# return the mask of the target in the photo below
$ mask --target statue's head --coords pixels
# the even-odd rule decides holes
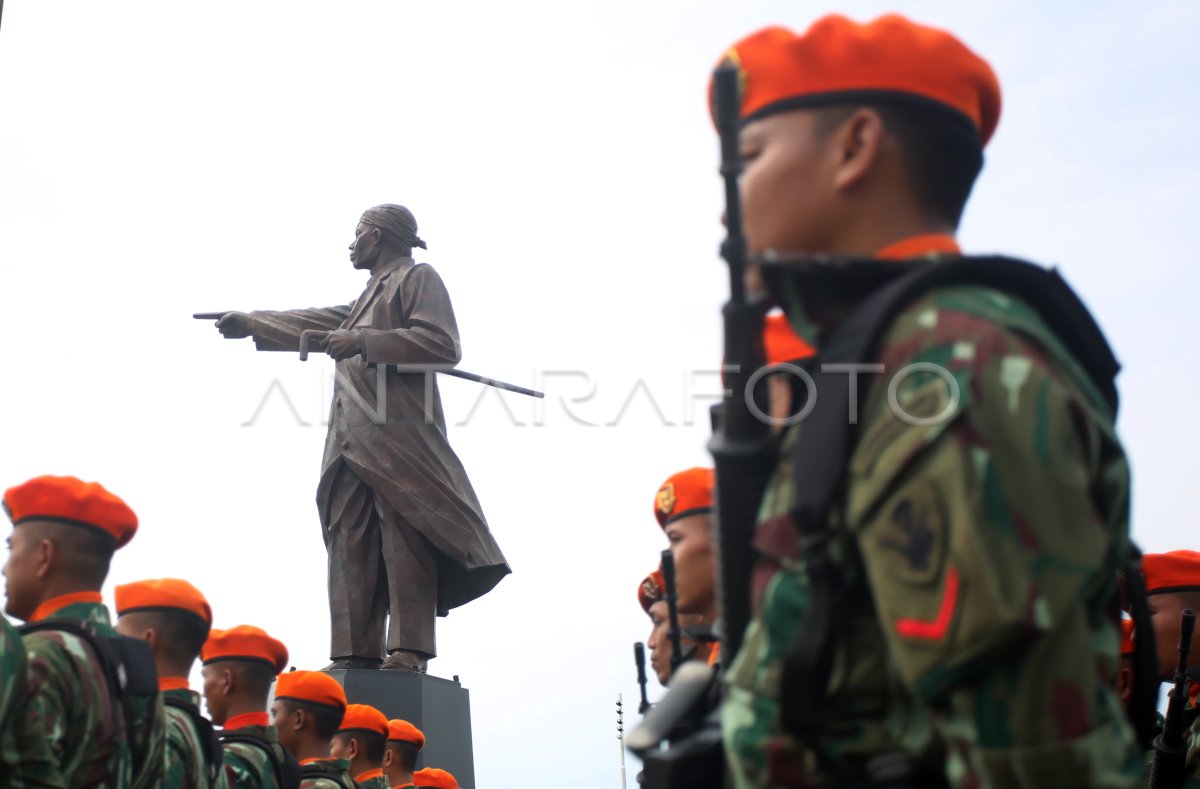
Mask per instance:
[[[349,248],[351,261],[356,268],[365,269],[370,268],[383,256],[410,256],[414,247],[427,248],[426,244],[417,234],[417,223],[411,211],[404,206],[393,204],[384,204],[370,208],[362,214],[356,232],[354,241]]]

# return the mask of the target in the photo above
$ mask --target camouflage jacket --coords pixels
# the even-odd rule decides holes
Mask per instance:
[[[68,787],[156,787],[161,785],[165,741],[161,698],[155,694],[152,705],[135,711],[135,719],[142,723],[144,731],[127,733],[125,716],[120,700],[113,698],[103,666],[91,647],[79,636],[62,631],[44,630],[23,636],[28,656],[32,699],[28,713],[45,735],[52,754],[57,759],[63,784]],[[102,603],[76,602],[57,610],[50,618],[92,623],[102,635],[115,637],[106,607]],[[141,771],[134,775],[132,741],[140,737],[146,744],[146,760]]]
[[[205,740],[207,733],[200,731],[188,712],[165,702],[169,701],[182,702],[199,709],[199,696],[196,692],[185,689],[163,690],[166,731],[166,762],[164,788],[169,789],[209,789],[213,784],[207,755],[209,744]]]
[[[31,690],[27,675],[27,658],[21,636],[4,617],[0,615],[0,787],[63,787],[56,760],[52,757],[47,740],[32,717],[26,714],[31,698]]]
[[[355,789],[355,784],[349,774],[349,761],[345,759],[335,759],[329,758],[302,762],[302,772],[301,789]]]
[[[250,725],[232,731],[226,730],[226,734],[247,734],[267,741],[275,756],[275,760],[264,749],[255,744],[240,742],[226,742],[223,746],[222,786],[231,789],[280,789],[276,772],[275,761],[284,762],[284,750],[278,742],[275,728],[271,726]]]
[[[1113,688],[1119,640],[1115,588],[1118,569],[1128,552],[1129,472],[1106,400],[1036,313],[1016,299],[981,286],[959,285],[933,290],[904,309],[886,331],[879,355],[884,374],[859,379],[868,387],[842,497],[833,505],[824,549],[841,574],[844,595],[823,722],[814,742],[802,743],[779,725],[781,663],[809,601],[806,556],[790,519],[793,491],[792,456],[805,424],[789,428],[761,508],[756,545],[764,556],[754,577],[754,617],[730,671],[722,721],[729,764],[738,788],[839,785],[862,779],[872,755],[902,753],[927,772],[942,772],[951,787],[1136,786],[1143,763]],[[897,370],[922,361],[949,373],[917,372],[891,381]],[[898,417],[889,400],[917,419],[943,417],[924,425]],[[813,327],[793,321],[801,337]]]

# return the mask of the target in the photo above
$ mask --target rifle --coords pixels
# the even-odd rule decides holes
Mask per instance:
[[[681,641],[682,633],[678,618],[677,598],[674,559],[672,551],[668,549],[661,552],[661,570],[664,582],[664,594],[668,610],[668,636],[671,646],[670,667],[673,676],[685,659],[683,654]]]
[[[1184,737],[1184,714],[1188,699],[1188,663],[1196,616],[1193,610],[1187,609],[1182,612],[1178,661],[1172,688],[1169,694],[1169,703],[1162,732],[1154,740],[1154,756],[1149,785],[1151,789],[1178,789],[1184,785],[1186,774],[1187,743]]]
[[[645,647],[643,642],[635,642],[634,647],[634,654],[635,664],[637,671],[637,680],[640,690],[640,700],[638,708],[638,714],[644,716],[651,706],[648,700],[647,693],[647,681],[646,668]]]

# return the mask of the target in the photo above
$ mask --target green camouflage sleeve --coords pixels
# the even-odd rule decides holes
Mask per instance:
[[[186,712],[169,706],[165,710],[165,774],[162,786],[166,789],[208,789],[210,782],[203,756],[205,747],[200,735]]]
[[[1109,415],[1076,374],[1075,365],[1025,307],[997,293],[976,287],[936,293],[905,312],[889,332],[882,354],[888,381],[872,387],[848,481],[845,524],[854,533],[892,664],[906,689],[932,711],[931,722],[945,747],[947,776],[952,786],[1132,785],[1141,773],[1141,761],[1112,686],[1119,648],[1113,601],[1117,572],[1128,549],[1128,470]]]
[[[257,746],[244,743],[229,743],[224,746],[221,781],[220,786],[229,789],[278,789],[273,765],[267,753]]]
[[[0,786],[18,788],[27,787],[64,787],[56,761],[52,757],[47,740],[28,714],[31,692],[27,672],[27,661],[24,644],[19,634],[4,617],[0,616],[0,710]]]

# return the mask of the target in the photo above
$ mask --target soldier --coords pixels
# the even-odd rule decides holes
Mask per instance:
[[[275,728],[270,725],[267,704],[273,680],[286,666],[289,655],[285,646],[258,627],[240,625],[227,630],[213,630],[201,653],[202,662],[203,692],[212,721],[223,728],[221,736],[223,751],[222,781],[224,786],[269,789],[285,788],[299,783],[299,767],[279,743]]]
[[[336,758],[348,760],[355,784],[362,789],[390,789],[382,769],[389,731],[388,720],[384,714],[370,705],[352,704],[347,707],[342,723],[331,744],[331,755]]]
[[[397,719],[388,721],[388,737],[383,763],[383,771],[389,785],[394,789],[400,789],[413,786],[413,774],[419,754],[425,743],[425,735],[408,721]]]
[[[665,598],[664,583],[660,569],[656,570],[643,580],[638,589],[638,601],[651,620],[652,629],[646,643],[650,653],[650,665],[661,685],[667,687],[671,674],[671,645],[669,637],[670,622],[668,604]],[[708,661],[713,651],[712,645],[699,643],[687,635],[681,634],[681,647],[685,655],[690,655],[691,659]],[[693,614],[679,614],[678,619],[680,628],[686,633],[690,628],[705,629],[711,627],[713,623]]]
[[[1121,624],[1120,667],[1118,671],[1115,685],[1118,698],[1127,709],[1134,692],[1134,648],[1133,639],[1134,627],[1132,619],[1122,619]]]
[[[1175,674],[1180,636],[1181,613],[1187,608],[1200,613],[1200,552],[1188,550],[1177,550],[1159,554],[1145,554],[1142,564],[1149,609],[1153,626],[1160,681],[1169,682]],[[1192,648],[1189,659],[1190,667],[1200,666],[1200,627],[1193,632]]]
[[[13,787],[61,787],[56,760],[52,759],[47,740],[32,717],[24,713],[31,699],[30,683],[27,674],[27,659],[24,645],[18,632],[5,617],[0,616],[0,786]]]
[[[718,611],[715,577],[715,553],[712,530],[713,469],[696,467],[672,475],[658,490],[655,497],[655,515],[668,540],[675,561],[677,609],[681,615],[694,615],[705,623],[716,623]],[[719,658],[719,645],[713,644],[707,661],[713,665]]]
[[[274,722],[280,743],[297,759],[302,769],[301,789],[353,789],[355,785],[349,774],[349,760],[330,757],[331,740],[341,725],[348,704],[341,684],[326,673],[314,671],[292,671],[278,676],[272,710]]]
[[[200,715],[199,694],[189,689],[188,676],[210,632],[212,620],[211,609],[203,595],[187,581],[176,579],[157,579],[120,585],[114,590],[118,618],[115,627],[120,634],[148,642],[154,654],[159,689],[164,701],[165,725],[165,787],[185,787],[189,789],[208,789],[216,779],[214,763],[217,753],[211,724]]]
[[[813,348],[795,333],[784,314],[772,313],[765,316],[763,338],[766,365],[794,364],[815,354]],[[800,399],[794,390],[798,380],[794,375],[785,370],[767,375],[768,397],[768,411],[772,427],[777,430],[782,429],[794,412],[793,405],[799,405]]]
[[[13,522],[8,559],[4,566],[8,613],[28,622],[23,630],[32,700],[24,712],[42,733],[57,764],[57,779],[65,786],[147,787],[160,785],[164,763],[164,730],[162,701],[157,691],[153,659],[145,645],[124,643],[112,626],[100,593],[114,552],[128,543],[137,531],[138,519],[125,502],[96,483],[85,483],[73,477],[43,476],[5,491],[4,505]]]
[[[754,544],[764,557],[753,577],[753,620],[727,674],[722,719],[728,760],[737,787],[870,784],[889,779],[910,785],[993,786],[1135,786],[1141,771],[1140,757],[1111,683],[1117,668],[1116,578],[1128,555],[1128,467],[1115,432],[1115,360],[1091,318],[1067,288],[1039,270],[992,260],[1006,286],[970,283],[953,234],[999,116],[1000,90],[991,68],[950,34],[891,15],[863,25],[835,15],[817,21],[802,35],[777,27],[754,33],[727,51],[724,62],[740,71],[740,188],[746,248],[798,335],[813,342],[827,361],[865,339],[881,338],[852,363],[880,363],[892,378],[861,376],[862,398],[818,398],[814,416],[786,431],[762,504]],[[926,290],[887,312],[878,299],[904,295],[886,287],[944,267],[960,280]],[[850,336],[851,317],[880,327]],[[832,482],[807,469],[835,464]],[[820,384],[848,379],[829,369]]]

